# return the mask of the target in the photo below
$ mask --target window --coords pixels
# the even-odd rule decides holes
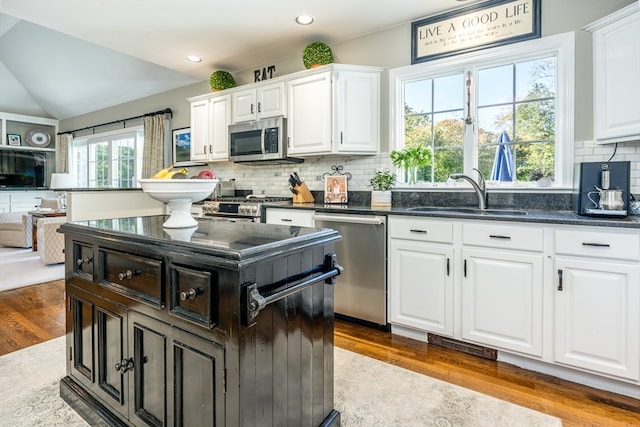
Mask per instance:
[[[71,169],[77,178],[79,187],[92,188],[131,188],[137,186],[137,179],[141,177],[142,161],[142,150],[144,139],[142,126],[134,128],[130,128],[99,134],[74,139],[71,151]]]
[[[461,172],[476,177],[473,168],[478,168],[489,181],[501,181],[500,187],[523,186],[542,175],[552,176],[556,187],[570,187],[573,157],[573,33],[505,46],[397,69],[390,71],[390,91],[393,102],[391,114],[392,150],[422,144],[429,148],[433,154],[431,165],[418,171],[418,180],[436,187],[445,183],[450,174]]]

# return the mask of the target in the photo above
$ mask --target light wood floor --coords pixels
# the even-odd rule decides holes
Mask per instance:
[[[604,392],[551,377],[520,369],[507,364],[487,360],[448,349],[438,347],[373,329],[337,320],[334,340],[337,346],[418,372],[526,407],[561,418],[565,427],[640,426],[640,401],[611,393]],[[0,293],[0,355],[64,335],[64,283],[63,280]]]

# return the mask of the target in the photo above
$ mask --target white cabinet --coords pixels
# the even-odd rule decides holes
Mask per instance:
[[[58,131],[58,120],[31,116],[0,112],[0,146],[4,149],[16,149],[27,150],[48,151],[55,152],[56,135]]]
[[[287,105],[289,153],[297,156],[332,154],[376,154],[379,149],[380,101],[379,97],[380,85],[379,77],[382,69],[374,67],[364,67],[333,64],[321,67],[312,74],[290,79],[287,83],[288,100]]]
[[[612,143],[623,141],[640,139],[640,81],[638,77],[640,73],[640,10],[637,3],[626,7],[585,27],[586,30],[593,32],[594,92],[593,96],[594,112],[594,139],[600,143]]]
[[[555,231],[555,319],[554,358],[557,363],[636,382],[640,381],[640,264],[640,236],[637,231],[619,230],[586,231],[576,228],[563,228]]]
[[[231,97],[228,95],[218,95],[191,99],[191,144],[190,148],[192,161],[224,161],[228,160],[228,127],[230,119]]]
[[[270,224],[287,225],[303,227],[313,227],[315,222],[314,219],[315,211],[311,210],[296,209],[266,208],[266,223]]]
[[[236,91],[232,93],[232,121],[235,123],[285,115],[286,110],[285,105],[285,82],[278,82]]]
[[[501,223],[469,223],[462,224],[462,256],[463,260],[462,295],[462,338],[467,341],[536,356],[542,356],[543,330],[543,237],[539,227],[508,225]]]
[[[389,304],[390,322],[396,326],[403,326],[450,337],[454,335],[454,315],[453,298],[454,294],[453,271],[453,228],[451,222],[407,217],[390,216],[389,221]]]

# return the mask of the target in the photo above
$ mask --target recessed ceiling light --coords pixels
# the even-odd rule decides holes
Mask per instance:
[[[199,57],[194,55],[190,55],[185,58],[191,62],[200,62],[203,60]]]
[[[295,18],[296,23],[300,24],[301,25],[308,25],[314,22],[314,18],[308,15],[300,15]]]

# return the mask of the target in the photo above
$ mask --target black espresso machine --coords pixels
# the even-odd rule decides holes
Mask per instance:
[[[618,161],[616,162],[585,162],[577,164],[574,176],[574,186],[573,201],[574,211],[579,215],[602,216],[627,216],[630,198],[630,161]]]

